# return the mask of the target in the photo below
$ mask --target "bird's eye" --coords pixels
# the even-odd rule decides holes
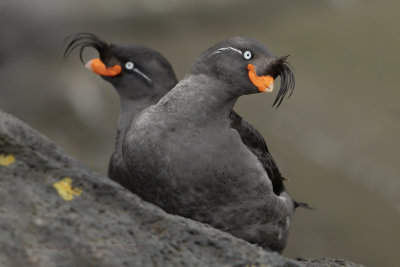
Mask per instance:
[[[250,51],[246,51],[243,53],[243,57],[247,60],[251,59],[253,55],[252,54]]]
[[[126,62],[125,67],[127,70],[132,70],[134,67],[134,63],[129,61],[130,62]]]

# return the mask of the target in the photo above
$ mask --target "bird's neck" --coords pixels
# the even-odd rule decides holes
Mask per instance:
[[[181,112],[181,119],[185,119],[195,123],[208,124],[229,125],[229,117],[234,105],[237,101],[237,97],[234,97],[230,91],[226,90],[227,84],[219,80],[202,75],[188,75],[172,90],[168,101],[173,101],[173,106],[178,107]]]
[[[156,103],[154,100],[149,97],[145,97],[137,99],[130,99],[121,97],[120,99],[121,109],[119,119],[119,128],[124,128],[128,127],[134,117],[138,115],[141,111],[147,107]]]
[[[124,97],[120,97],[121,110],[120,112],[118,125],[118,129],[115,146],[115,150],[121,150],[123,138],[125,134],[133,119],[143,110],[149,106],[155,104],[156,100],[150,97],[144,97],[137,99],[131,99]]]

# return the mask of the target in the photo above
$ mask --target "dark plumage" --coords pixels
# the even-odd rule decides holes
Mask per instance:
[[[135,173],[129,173],[125,166],[122,156],[122,139],[132,119],[144,109],[149,106],[158,102],[160,98],[166,94],[177,82],[176,77],[172,68],[168,61],[158,52],[145,46],[124,46],[109,44],[90,33],[80,33],[71,36],[63,57],[68,57],[73,50],[78,50],[82,63],[83,61],[82,54],[85,48],[89,47],[94,48],[98,51],[101,61],[108,67],[119,64],[122,68],[121,74],[114,76],[100,76],[105,80],[111,83],[119,95],[121,104],[121,111],[119,119],[115,148],[110,160],[108,172],[109,177],[118,182],[132,191],[136,193],[135,184]],[[133,69],[126,69],[127,62],[133,63]]]
[[[276,58],[260,43],[251,39],[238,37],[221,42],[204,52],[197,60],[188,74],[164,97],[156,104],[146,109],[133,120],[124,140],[123,151],[125,162],[130,172],[137,174],[137,192],[143,198],[161,207],[170,213],[177,214],[210,224],[239,237],[273,250],[280,251],[285,247],[291,218],[296,204],[288,195],[284,189],[281,176],[270,154],[263,138],[254,128],[230,111],[239,96],[258,92],[257,88],[251,83],[246,69],[249,63],[254,64],[257,76],[269,75],[275,78],[280,75],[282,79],[280,89],[274,104],[279,105],[286,94],[294,89],[294,76],[285,58]],[[245,59],[246,51],[251,51],[252,57]]]
[[[255,128],[233,111],[231,114],[231,127],[237,130],[243,142],[254,154],[262,164],[270,179],[272,183],[274,194],[279,195],[283,190],[284,192],[283,178],[276,164],[269,151],[266,143],[262,135]]]
[[[84,62],[83,57],[83,52],[86,47],[95,48],[99,53],[101,59],[107,66],[111,66],[110,62],[121,62],[131,60],[135,62],[141,56],[140,53],[146,53],[153,56],[155,60],[159,60],[161,68],[154,72],[150,67],[146,67],[148,76],[153,77],[157,74],[163,76],[162,84],[157,84],[156,90],[162,91],[154,97],[145,97],[151,99],[145,99],[139,98],[134,95],[135,91],[149,91],[150,84],[137,84],[134,79],[141,79],[137,75],[132,77],[128,74],[122,74],[121,77],[108,77],[102,76],[105,80],[111,83],[119,94],[121,102],[125,103],[121,108],[120,122],[118,128],[114,151],[111,157],[108,172],[109,177],[135,192],[134,183],[134,179],[129,175],[122,158],[122,152],[121,148],[122,140],[129,122],[143,109],[149,105],[154,104],[170,89],[177,83],[176,77],[171,66],[165,58],[157,52],[148,48],[140,46],[131,46],[124,49],[117,45],[109,44],[91,33],[78,33],[70,36],[68,44],[64,54],[65,58],[69,57],[74,50],[78,50],[81,61]],[[230,117],[231,123],[231,127],[237,130],[242,139],[243,143],[255,154],[262,164],[273,184],[274,191],[277,195],[284,190],[281,174],[271,155],[261,134],[251,125],[232,110]],[[288,90],[293,90],[294,78],[292,74],[286,71],[286,67],[282,67],[275,70],[275,76],[281,75],[282,89],[277,96],[283,97]],[[282,58],[282,66],[286,66],[286,58]],[[283,99],[277,97],[274,104],[279,100]],[[146,62],[142,61],[145,66]]]

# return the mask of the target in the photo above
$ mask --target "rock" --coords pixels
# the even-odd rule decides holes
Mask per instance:
[[[363,265],[350,262],[346,260],[342,259],[338,259],[324,258],[311,260],[307,259],[300,258],[296,259],[301,262],[307,266],[308,267],[320,267],[341,266],[354,267],[363,266]]]
[[[0,266],[132,266],[328,266],[358,266],[344,261],[323,259],[314,261],[287,259],[276,253],[269,252],[207,225],[177,216],[169,215],[159,208],[142,200],[106,177],[100,175],[86,168],[75,159],[65,154],[62,149],[24,123],[0,110]]]

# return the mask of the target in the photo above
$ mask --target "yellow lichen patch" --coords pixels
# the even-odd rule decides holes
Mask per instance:
[[[15,162],[15,158],[14,155],[10,154],[6,155],[4,154],[0,154],[0,165],[3,166],[8,166],[14,163]]]
[[[64,200],[69,201],[73,199],[75,197],[73,196],[77,196],[81,195],[82,191],[82,189],[78,188],[72,188],[71,183],[72,183],[72,179],[68,177],[65,178],[53,184],[54,188],[56,189],[58,193]]]

